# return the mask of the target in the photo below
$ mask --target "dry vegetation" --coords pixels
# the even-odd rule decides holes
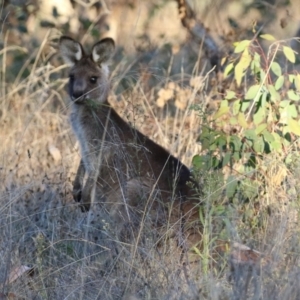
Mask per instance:
[[[0,201],[0,299],[285,299],[300,299],[299,281],[300,277],[299,258],[300,251],[298,217],[299,212],[298,181],[300,162],[298,155],[288,167],[278,155],[264,157],[259,164],[264,175],[256,178],[254,173],[245,184],[251,186],[254,196],[243,199],[236,198],[231,201],[225,196],[226,184],[218,172],[200,172],[195,174],[203,186],[203,211],[198,212],[203,226],[203,239],[199,247],[194,249],[196,263],[187,262],[182,267],[182,259],[174,242],[163,235],[158,241],[158,233],[145,222],[141,228],[139,236],[131,235],[130,228],[124,233],[128,238],[120,239],[120,235],[114,231],[114,220],[103,210],[96,208],[89,213],[82,213],[71,197],[72,184],[80,157],[79,150],[69,124],[67,115],[69,104],[64,88],[66,83],[66,66],[61,66],[59,58],[54,56],[57,31],[50,31],[38,42],[29,34],[25,33],[19,41],[28,43],[26,47],[18,41],[20,34],[16,27],[6,30],[3,24],[0,41],[1,80],[0,85]],[[196,48],[189,42],[183,45],[164,45],[158,51],[153,45],[147,46],[147,51],[132,54],[119,50],[112,65],[112,91],[109,100],[122,117],[163,146],[189,166],[194,155],[201,153],[201,146],[197,142],[198,135],[218,105],[218,92],[225,83],[217,81],[200,47]],[[287,155],[298,150],[295,145],[285,150]],[[183,61],[190,52],[191,60]],[[158,242],[162,244],[159,252],[156,246]]]

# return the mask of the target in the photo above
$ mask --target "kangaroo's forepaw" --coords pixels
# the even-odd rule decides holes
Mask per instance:
[[[90,210],[90,203],[83,203],[85,204],[80,204],[80,208],[82,212],[86,212]]]
[[[91,196],[91,191],[88,189],[84,188],[81,195],[80,207],[82,212],[86,212],[90,210],[91,202],[92,201]]]

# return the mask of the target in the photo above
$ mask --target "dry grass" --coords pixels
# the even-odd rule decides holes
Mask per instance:
[[[157,233],[145,223],[140,239],[133,237],[129,240],[120,240],[114,229],[114,220],[101,208],[96,208],[88,215],[81,213],[71,196],[72,182],[79,160],[79,151],[69,126],[67,118],[68,103],[63,100],[66,96],[62,89],[66,81],[50,77],[61,70],[51,65],[44,66],[41,60],[38,56],[29,76],[15,84],[2,81],[1,114],[1,140],[3,141],[1,149],[1,231],[2,235],[1,246],[2,254],[0,271],[4,294],[11,290],[15,295],[29,299],[74,299],[119,299],[131,294],[136,296],[147,295],[152,298],[168,298],[179,293],[186,295],[194,292],[182,287],[180,283],[185,277],[180,267],[180,256],[173,242],[164,242],[164,247],[158,253],[155,245],[158,241]],[[116,101],[116,97],[112,95],[112,101],[122,114],[148,134],[159,132],[154,138],[159,142],[177,144],[171,150],[176,154],[184,152],[180,137],[191,128],[196,134],[196,114],[176,111],[175,117],[165,118],[165,126],[160,125],[154,98],[155,93],[151,91],[149,100],[138,82],[128,100],[128,106]],[[25,266],[33,267],[34,275],[30,277],[18,275],[12,284],[9,279],[15,270],[21,269]],[[141,113],[143,120],[134,117]],[[191,141],[184,146],[192,148]]]
[[[79,151],[67,120],[68,103],[64,90],[65,80],[56,75],[64,71],[53,64],[45,64],[42,56],[44,44],[39,49],[35,49],[36,57],[34,64],[30,64],[30,75],[14,82],[6,80],[6,57],[2,51],[2,71],[0,101],[1,142],[0,153],[0,278],[1,286],[0,293],[21,299],[299,299],[299,255],[300,249],[298,219],[299,208],[298,191],[299,162],[295,161],[291,170],[283,166],[279,158],[266,159],[261,165],[265,171],[264,193],[246,203],[228,203],[223,194],[224,185],[215,174],[200,174],[205,180],[203,203],[204,211],[202,249],[196,253],[198,262],[182,266],[178,248],[171,239],[159,240],[162,245],[159,252],[157,246],[159,233],[145,222],[141,235],[138,239],[128,227],[123,240],[115,230],[114,221],[100,205],[88,214],[83,214],[71,197],[72,183],[79,160]],[[131,75],[135,82],[132,89],[118,93],[119,84],[125,78],[122,62],[113,71],[113,90],[109,101],[125,119],[163,146],[189,166],[193,155],[202,151],[195,141],[201,129],[202,116],[186,108],[194,104],[200,105],[204,114],[210,114],[205,110],[211,96],[203,96],[210,78],[197,75],[186,79],[186,74],[181,74],[175,79],[165,74],[159,77],[154,87],[148,84],[149,75],[155,68],[141,72],[133,67]],[[253,248],[245,250],[246,256],[242,258],[241,246],[237,246],[232,242],[240,242],[260,251],[259,258],[252,258]],[[261,190],[262,184],[259,178],[256,190]],[[21,272],[25,265],[33,272]],[[220,214],[218,209],[221,205],[227,209]],[[19,275],[13,276],[17,269]]]

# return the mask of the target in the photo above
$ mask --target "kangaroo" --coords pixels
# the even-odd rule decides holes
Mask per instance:
[[[155,199],[159,199],[148,205],[154,211],[171,207],[170,213],[165,214],[178,221],[181,216],[186,219],[188,215],[198,215],[198,209],[199,199],[193,197],[196,193],[196,184],[193,180],[189,169],[167,151],[124,121],[111,106],[107,100],[110,89],[108,62],[112,55],[115,47],[114,42],[111,38],[105,38],[93,45],[91,53],[87,54],[80,43],[69,37],[61,36],[59,43],[59,51],[64,61],[70,66],[68,90],[71,101],[71,110],[70,119],[73,130],[80,144],[81,159],[73,186],[73,194],[74,200],[81,203],[82,211],[87,211],[93,203],[93,199],[110,202],[124,202],[124,206],[129,205],[134,207],[146,205],[150,196]]]

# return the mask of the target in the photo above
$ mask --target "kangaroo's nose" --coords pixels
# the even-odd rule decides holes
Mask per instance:
[[[84,92],[83,94],[83,91],[73,91],[72,96],[72,100],[75,100],[83,96]]]
[[[85,94],[86,86],[85,82],[83,78],[78,78],[69,81],[69,95],[71,96],[72,100],[76,102],[77,99],[79,103],[80,100],[83,100]]]

